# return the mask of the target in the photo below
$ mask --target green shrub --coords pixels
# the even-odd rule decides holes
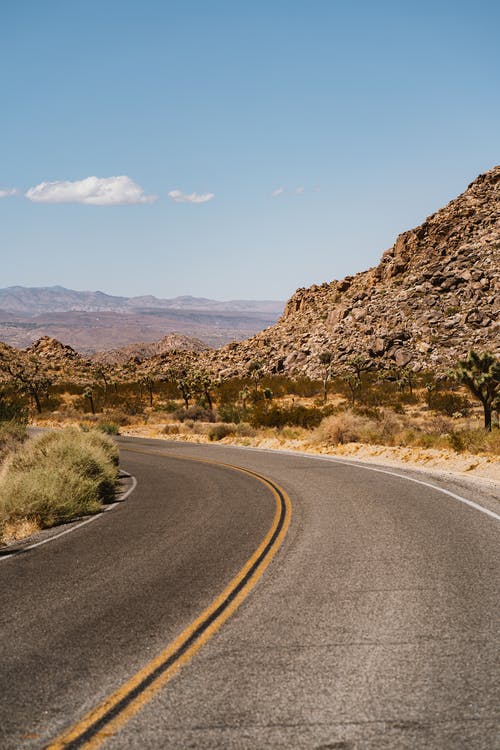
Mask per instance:
[[[431,397],[429,405],[434,411],[451,417],[457,414],[467,417],[470,412],[470,406],[467,397],[451,391],[446,391],[444,392],[434,392]]]
[[[458,452],[466,451],[472,453],[488,453],[496,455],[500,455],[500,429],[493,429],[491,432],[482,428],[464,429],[450,432],[447,437],[451,447]]]
[[[163,404],[158,404],[153,407],[153,412],[162,412],[171,413],[175,412],[178,408],[178,404],[174,401],[169,400]]]
[[[210,441],[218,441],[230,435],[236,434],[237,426],[238,425],[226,423],[220,423],[209,426],[208,436]]]
[[[108,421],[101,421],[98,425],[98,430],[106,434],[111,435],[119,435],[119,425],[114,422]]]
[[[199,405],[195,405],[188,408],[189,409],[184,408],[178,409],[171,415],[180,422],[190,421],[215,422],[215,417],[214,412]]]
[[[451,431],[448,436],[448,438],[451,448],[457,452],[462,452],[465,448],[465,441],[463,435],[458,431]]]
[[[229,423],[239,423],[242,419],[244,414],[243,409],[236,405],[231,403],[225,403],[218,406],[217,412],[218,420],[222,422]]]
[[[325,415],[325,411],[314,407],[308,407],[301,405],[286,407],[273,406],[269,409],[264,406],[256,406],[252,413],[251,424],[256,427],[275,427],[280,428],[284,426],[298,426],[306,428],[313,428],[318,426]]]

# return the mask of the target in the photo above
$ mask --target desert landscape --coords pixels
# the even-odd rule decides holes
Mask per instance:
[[[248,314],[255,326],[259,315],[274,315],[279,304],[248,302],[220,304],[206,300],[155,301],[158,307],[193,315],[197,305],[204,322],[200,324],[200,338],[169,331],[157,342],[137,342],[87,354],[88,343],[79,350],[46,334],[22,350],[6,343],[0,344],[1,407],[3,418],[20,417],[39,427],[79,426],[113,434],[299,450],[465,474],[493,480],[499,478],[500,432],[498,427],[500,331],[500,226],[499,222],[500,166],[477,178],[460,196],[428,218],[421,226],[400,235],[375,268],[344,279],[296,291],[277,322],[249,338],[219,347],[209,345],[204,334],[207,316]],[[98,315],[101,327],[95,337],[91,326],[82,326],[98,349],[107,325],[102,316],[113,316],[112,336],[131,340],[138,331],[127,310],[145,303],[95,294],[77,295],[66,290],[13,290],[0,296],[1,304],[18,314],[61,315],[78,339],[74,323],[78,316]]]

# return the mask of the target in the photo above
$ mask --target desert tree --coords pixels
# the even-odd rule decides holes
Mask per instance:
[[[188,408],[193,395],[193,382],[192,373],[187,367],[179,366],[175,366],[168,369],[166,379],[174,382],[184,402],[186,410]]]
[[[109,375],[105,367],[101,365],[96,365],[92,368],[91,373],[92,377],[96,384],[102,384],[103,400],[105,404],[107,399],[107,394],[110,381]]]
[[[158,365],[149,363],[146,370],[144,368],[142,372],[138,372],[137,375],[140,387],[145,389],[148,397],[149,406],[153,408],[154,398],[155,386],[161,379],[161,373]]]
[[[466,386],[469,390],[481,403],[483,407],[485,430],[492,430],[492,411],[500,406],[500,361],[490,352],[479,353],[471,349],[466,359],[460,360],[454,371],[455,378]]]
[[[254,385],[254,397],[257,398],[258,390],[259,386],[259,382],[264,375],[264,371],[262,363],[260,361],[254,360],[249,364],[248,369],[248,373]]]
[[[347,385],[350,392],[352,406],[354,406],[357,399],[361,400],[362,396],[363,384],[362,375],[370,369],[370,361],[365,357],[361,355],[356,355],[348,360],[349,372],[342,378]]]
[[[238,398],[242,405],[242,409],[244,413],[246,413],[247,407],[247,403],[251,395],[251,391],[247,388],[245,388],[239,391],[239,393]]]
[[[344,375],[342,379],[346,384],[348,388],[350,396],[351,406],[354,407],[356,403],[356,400],[360,397],[361,391],[361,382],[359,377],[354,373],[349,373]]]
[[[192,370],[191,381],[192,390],[200,396],[204,400],[210,411],[213,411],[213,397],[212,392],[216,385],[216,381],[206,369],[200,367]]]
[[[332,376],[332,368],[333,354],[329,351],[320,352],[319,359],[322,369],[323,398],[323,403],[327,403],[327,395],[328,383]]]
[[[395,380],[398,390],[402,393],[404,393],[406,387],[408,387],[410,397],[413,396],[414,380],[414,373],[412,369],[407,366],[395,369]]]
[[[88,401],[92,414],[95,415],[96,411],[95,407],[94,392],[94,383],[89,382],[85,386],[83,392],[83,396]]]

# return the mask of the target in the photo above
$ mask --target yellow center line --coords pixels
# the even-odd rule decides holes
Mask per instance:
[[[160,451],[151,451],[129,448],[122,448],[125,452],[159,455],[220,466],[249,475],[259,481],[270,490],[275,499],[276,507],[272,525],[259,546],[228,585],[214,601],[158,655],[75,724],[47,746],[45,750],[69,750],[98,748],[108,737],[113,735],[149,701],[199,650],[221,627],[247,597],[265,571],[283,542],[291,520],[291,502],[286,492],[273,481],[253,471],[227,463],[170,454]]]

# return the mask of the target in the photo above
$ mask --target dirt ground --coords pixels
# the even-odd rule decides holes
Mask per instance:
[[[287,439],[257,435],[253,437],[227,437],[218,442],[223,444],[248,446],[281,450],[290,450],[341,457],[376,464],[381,464],[397,468],[418,469],[432,473],[460,475],[465,478],[478,480],[478,485],[493,483],[500,490],[500,463],[496,456],[466,453],[457,453],[452,451],[427,448],[378,446],[359,443],[350,443],[333,447],[310,442],[302,439]],[[206,435],[168,435],[162,434],[163,425],[143,425],[120,429],[123,435],[195,442],[208,442]]]

